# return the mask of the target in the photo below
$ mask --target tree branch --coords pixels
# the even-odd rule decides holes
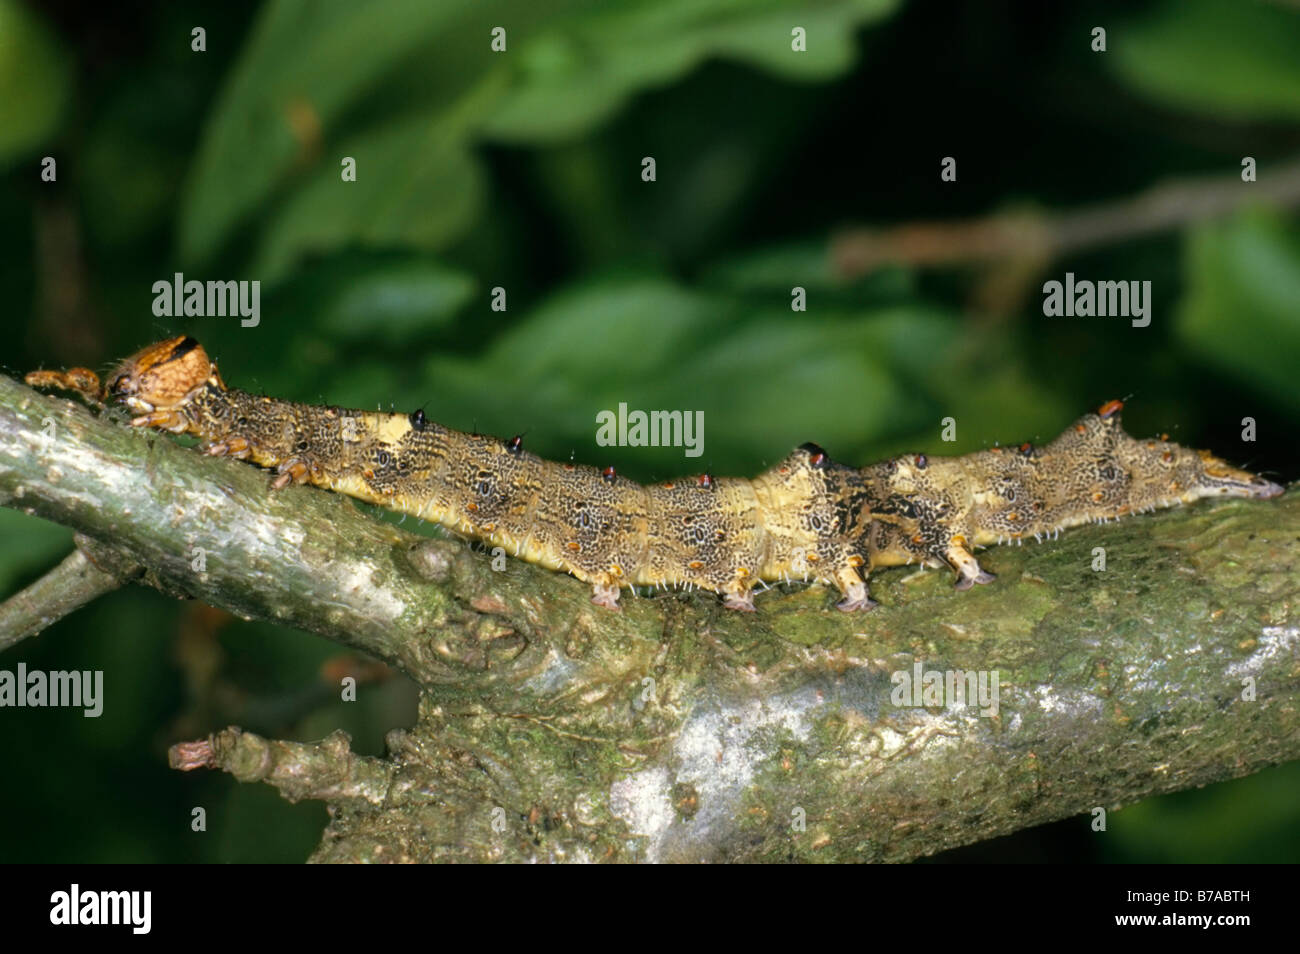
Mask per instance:
[[[319,745],[269,741],[231,729],[172,751],[177,767],[209,766],[277,784],[292,798],[323,797],[334,811],[315,860],[905,860],[1056,819],[1248,773],[1300,755],[1300,546],[1300,492],[1267,502],[1230,501],[1072,531],[1049,545],[994,549],[981,559],[1001,579],[969,593],[954,593],[948,574],[895,571],[872,577],[880,609],[857,617],[828,610],[835,596],[815,587],[768,593],[754,615],[726,612],[710,596],[631,598],[622,614],[591,607],[584,584],[513,560],[501,574],[463,543],[419,537],[362,512],[342,497],[305,487],[270,494],[268,474],[237,462],[206,458],[161,435],[135,431],[0,377],[0,501],[72,527],[147,568],[147,581],[247,617],[283,622],[371,653],[410,675],[423,687],[417,726],[390,733],[387,760],[360,759],[339,733]],[[891,675],[922,669],[997,671],[1001,693],[996,714],[954,704],[922,708],[894,705]],[[1106,570],[1094,572],[1095,547],[1106,549]]]
[[[78,536],[78,547],[57,566],[27,588],[0,604],[0,651],[7,649],[24,639],[38,633],[51,624],[101,595],[114,590],[141,571],[142,567],[128,560],[114,559],[116,555],[110,552],[97,564],[86,552],[101,550],[90,539]]]
[[[931,267],[1012,260],[1041,265],[1059,257],[1106,244],[1147,236],[1198,222],[1221,218],[1250,203],[1275,204],[1285,209],[1300,206],[1300,161],[1294,161],[1262,172],[1258,182],[1244,183],[1239,174],[1183,179],[1157,185],[1133,196],[1079,209],[1056,212],[1013,211],[963,221],[907,223],[882,229],[864,228],[846,229],[832,238],[829,255],[836,273],[851,280],[889,264]]]

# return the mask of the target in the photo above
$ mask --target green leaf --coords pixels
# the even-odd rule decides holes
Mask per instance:
[[[0,0],[0,166],[6,165],[43,145],[57,130],[69,98],[72,77],[69,60],[59,40],[27,5],[13,0]]]
[[[594,282],[556,295],[495,340],[489,351],[477,358],[436,357],[429,362],[429,378],[438,384],[440,398],[454,392],[462,421],[476,414],[487,414],[511,427],[509,416],[524,402],[532,419],[551,427],[551,413],[560,419],[555,424],[573,434],[586,429],[587,408],[575,417],[576,408],[594,399],[602,408],[619,392],[619,381],[644,381],[690,348],[692,336],[711,319],[708,302],[663,280],[634,278]]]
[[[448,327],[474,294],[477,284],[471,275],[418,254],[358,254],[333,256],[301,269],[264,299],[263,310],[269,324],[259,333],[267,349],[325,348],[339,342],[367,341],[374,347],[427,340],[431,332]],[[227,344],[240,348],[243,335],[236,329]],[[290,320],[290,316],[310,316],[310,322]],[[220,335],[216,328],[209,337],[214,346]],[[274,341],[264,341],[268,333],[276,337]],[[257,356],[240,356],[246,362]]]
[[[891,12],[898,0],[647,0],[610,4],[594,0],[559,0],[544,6],[518,0],[483,9],[467,0],[377,0],[363,5],[285,0],[267,6],[207,125],[182,209],[179,234],[183,261],[207,259],[262,216],[255,267],[266,281],[284,274],[301,255],[357,244],[441,250],[471,227],[481,206],[482,176],[472,152],[476,140],[485,136],[517,142],[548,143],[589,130],[641,89],[674,81],[712,55],[740,60],[797,80],[826,79],[852,64],[854,28]],[[489,23],[507,24],[507,51],[491,52]],[[341,182],[339,160],[350,155],[358,159],[357,182]],[[807,53],[791,50],[791,30],[798,25],[807,30]],[[382,117],[363,128],[353,123],[361,115]]]
[[[854,29],[891,13],[898,0],[829,0],[797,5],[784,0],[644,0],[612,5],[596,14],[560,25],[529,42],[521,52],[518,81],[484,126],[485,133],[500,140],[539,143],[569,139],[607,118],[635,91],[674,82],[712,55],[742,61],[796,80],[826,80],[852,66]],[[796,26],[806,30],[806,51],[792,50],[792,31]]]
[[[1128,83],[1146,95],[1173,106],[1202,112],[1236,122],[1252,119],[1300,120],[1300,10],[1264,0],[1176,0],[1162,4],[1146,17],[1110,31],[1106,62]]]
[[[339,0],[281,0],[266,4],[212,114],[201,143],[181,219],[180,247],[185,260],[205,259],[300,167],[320,160],[320,139],[333,132],[341,115],[395,67],[436,36],[440,28],[469,5],[471,0],[385,0],[381,3],[356,4]],[[324,165],[338,166],[333,153]]]
[[[1296,357],[1300,350],[1300,236],[1296,229],[1278,214],[1257,210],[1224,223],[1202,226],[1189,236],[1185,257],[1187,292],[1178,310],[1178,333],[1183,342],[1201,359],[1295,409],[1300,409],[1300,379],[1296,373]]]
[[[384,339],[396,343],[415,337],[435,327],[445,326],[469,300],[475,291],[475,280],[465,273],[423,259],[412,259],[375,269],[340,288],[318,315],[318,330],[345,339]]]
[[[728,300],[681,288],[659,278],[615,278],[574,288],[540,306],[478,357],[440,356],[428,361],[427,375],[438,387],[429,415],[452,426],[504,434],[530,431],[529,447],[551,456],[597,462],[608,457],[635,463],[643,476],[669,476],[708,467],[750,474],[803,441],[815,438],[839,454],[854,455],[882,436],[919,426],[910,376],[941,357],[954,340],[955,320],[913,308],[846,313],[815,321],[782,308],[744,315]],[[701,411],[705,414],[704,457],[686,457],[681,448],[603,448],[596,446],[596,414],[603,410],[616,411],[622,402],[630,409]]]
[[[322,254],[353,245],[368,248],[414,247],[432,250],[441,249],[472,223],[484,191],[480,168],[468,153],[465,140],[437,119],[418,115],[343,143],[339,154],[356,160],[357,181],[343,181],[341,162],[323,167],[289,198],[266,226],[252,270],[271,283],[282,277],[304,254]]]

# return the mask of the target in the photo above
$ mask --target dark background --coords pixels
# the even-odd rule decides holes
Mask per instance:
[[[954,453],[1002,442],[1049,438],[1106,398],[1127,397],[1126,428],[1137,435],[1161,431],[1287,481],[1300,477],[1300,237],[1292,210],[1261,202],[1209,220],[1190,203],[1179,229],[1102,243],[1062,259],[918,267],[902,261],[853,277],[836,268],[830,241],[846,229],[944,221],[1015,211],[1054,218],[1185,175],[1239,180],[1242,156],[1259,161],[1259,186],[1300,157],[1300,8],[1286,0],[1199,0],[1061,4],[919,0],[567,2],[434,0],[346,3],[0,3],[0,293],[9,313],[0,362],[10,373],[82,363],[98,368],[165,334],[194,333],[220,362],[228,383],[293,399],[425,411],[445,425],[507,435],[525,431],[530,449],[656,479],[691,469],[753,475],[799,442],[816,439],[842,460],[864,463],[906,449]],[[385,731],[414,721],[414,688],[398,677],[367,684],[356,704],[337,702],[337,672],[364,666],[324,641],[131,587],[103,599],[0,657],[0,668],[104,669],[108,706],[99,720],[71,710],[4,710],[0,717],[0,861],[299,861],[312,850],[326,817],[319,804],[287,805],[270,788],[165,769],[166,745],[233,723],[280,738],[317,739],[342,726],[360,752],[381,753]],[[1291,763],[1242,780],[1144,802],[1113,814],[1103,835],[1083,816],[942,856],[935,860],[1130,861],[1287,861],[1300,846],[1300,766]],[[630,407],[704,410],[705,457],[684,460],[679,449],[597,448],[593,415],[624,400]],[[261,325],[247,330],[234,318],[155,318],[151,285],[180,269],[188,278],[262,281]],[[1043,317],[1041,283],[1069,272],[1086,279],[1152,281],[1153,322]],[[69,551],[70,531],[0,509],[0,596],[31,582]],[[192,806],[208,808],[208,833],[189,832]],[[791,26],[808,29],[808,53],[790,52]],[[340,157],[356,157],[358,182],[340,182]],[[957,445],[939,442],[939,421],[957,419]],[[958,181],[940,182],[941,157],[957,157]],[[507,28],[507,53],[489,50],[491,27]],[[57,182],[40,182],[40,159],[57,158]],[[508,311],[488,308],[493,286],[507,289]],[[807,289],[808,311],[790,311],[794,285]],[[641,157],[656,158],[657,182],[641,181]],[[1258,441],[1241,443],[1244,416],[1257,420]],[[1093,27],[1107,29],[1107,51],[1091,50]],[[206,28],[206,52],[190,49],[194,26]]]

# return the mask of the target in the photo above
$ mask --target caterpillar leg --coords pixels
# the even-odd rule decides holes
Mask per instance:
[[[738,567],[720,587],[716,578],[705,583],[708,588],[717,590],[722,597],[724,606],[728,609],[744,612],[755,612],[756,608],[753,601],[753,590],[756,580],[748,568]]]
[[[252,450],[250,443],[244,438],[232,438],[225,441],[214,442],[203,446],[201,451],[210,456],[230,456],[240,460],[248,458]]]
[[[190,428],[190,422],[181,412],[170,410],[157,410],[131,419],[131,427],[146,427],[168,431],[174,433],[184,433]]]
[[[753,601],[752,589],[741,592],[723,592],[723,604],[728,609],[745,612],[755,612],[756,608]]]
[[[853,566],[846,566],[835,573],[835,580],[844,597],[835,607],[842,612],[867,611],[879,605],[876,601],[870,598],[868,588],[858,569]]]
[[[274,490],[279,490],[291,483],[302,484],[310,482],[316,483],[322,475],[320,467],[314,461],[297,457],[293,457],[280,462],[276,467],[277,476],[270,486]]]
[[[988,584],[997,579],[995,575],[983,570],[974,556],[967,548],[965,538],[959,535],[952,538],[943,554],[943,559],[958,572],[958,578],[954,585],[957,590],[968,590],[976,584]]]
[[[594,583],[591,603],[615,611],[622,610],[619,601],[620,589],[618,585],[605,583]]]

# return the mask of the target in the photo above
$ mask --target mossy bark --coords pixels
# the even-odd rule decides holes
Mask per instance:
[[[266,740],[233,729],[172,750],[177,767],[212,766],[278,786],[288,799],[323,798],[333,811],[314,861],[656,860],[903,861],[1041,823],[1245,774],[1300,755],[1300,491],[1273,501],[1201,505],[1071,532],[1048,544],[993,549],[980,558],[998,582],[959,594],[946,573],[885,572],[871,580],[880,609],[850,616],[831,610],[835,595],[815,587],[762,595],[757,614],[725,612],[711,595],[626,598],[621,614],[591,606],[587,586],[513,560],[494,573],[491,557],[457,542],[420,537],[374,518],[339,496],[304,487],[269,493],[267,473],[236,462],[204,458],[163,435],[135,431],[0,377],[0,502],[70,526],[145,568],[145,581],[248,617],[280,621],[371,653],[410,675],[423,688],[418,723],[390,734],[386,759],[356,757],[340,732],[318,744]],[[997,712],[974,705],[896,705],[894,676],[924,670],[998,674]]]

